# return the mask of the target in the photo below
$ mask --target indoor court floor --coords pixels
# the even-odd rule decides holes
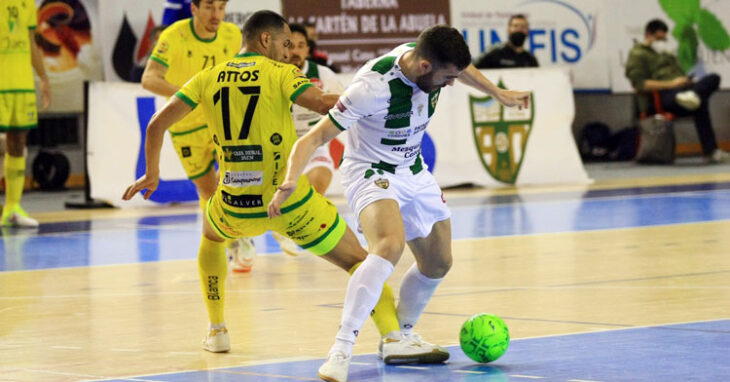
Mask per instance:
[[[459,189],[445,192],[452,211],[454,265],[415,328],[426,340],[450,347],[451,359],[444,365],[385,366],[375,355],[379,337],[372,322],[367,322],[359,335],[349,381],[559,381],[582,382],[637,381],[730,381],[730,173],[724,173],[600,180],[588,187],[530,187],[518,189]],[[208,325],[195,265],[201,225],[195,204],[146,209],[48,212],[35,214],[43,224],[38,230],[2,230],[0,250],[0,381],[318,381],[316,374],[337,331],[348,274],[312,255],[293,257],[283,255],[270,233],[255,239],[258,255],[252,273],[230,274],[226,282],[226,318],[233,349],[224,355],[204,352],[199,345]],[[513,338],[507,353],[494,363],[478,365],[467,358],[458,347],[459,328],[467,318],[482,311],[503,317]],[[389,281],[397,291],[400,279],[413,260],[406,253]],[[341,200],[335,199],[349,225],[355,221]]]

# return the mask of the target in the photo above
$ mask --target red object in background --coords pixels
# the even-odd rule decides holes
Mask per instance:
[[[152,30],[156,26],[151,12],[150,11],[144,34],[140,43],[136,56],[136,61],[140,62],[146,57],[150,50],[155,47],[151,46],[150,34]]]

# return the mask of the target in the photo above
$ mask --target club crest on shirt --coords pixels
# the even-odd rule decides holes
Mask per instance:
[[[389,185],[389,183],[388,179],[382,179],[382,178],[374,181],[375,185],[383,189],[388,189]]]

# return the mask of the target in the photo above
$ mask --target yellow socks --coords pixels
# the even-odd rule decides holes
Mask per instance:
[[[20,202],[23,191],[25,180],[25,174],[26,160],[25,156],[18,157],[12,156],[8,153],[5,154],[4,166],[6,186],[5,197],[5,211],[12,211]]]
[[[217,242],[210,240],[203,236],[201,240],[200,248],[198,256],[199,274],[203,293],[209,318],[211,324],[215,325],[224,323],[224,312],[225,282],[227,274],[227,262],[223,242]]]
[[[400,330],[399,323],[397,317],[393,289],[386,283],[384,283],[381,295],[371,314],[373,320],[382,337],[392,332]],[[352,275],[362,262],[355,264],[348,272]]]

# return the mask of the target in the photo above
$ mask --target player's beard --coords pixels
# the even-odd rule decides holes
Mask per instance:
[[[290,57],[290,63],[300,68],[301,69],[302,68],[304,64],[304,60],[299,56],[298,55],[294,55]]]
[[[416,84],[422,91],[426,93],[430,93],[436,90],[441,87],[434,84],[433,77],[436,70],[433,70],[427,74],[420,76],[416,79]]]

